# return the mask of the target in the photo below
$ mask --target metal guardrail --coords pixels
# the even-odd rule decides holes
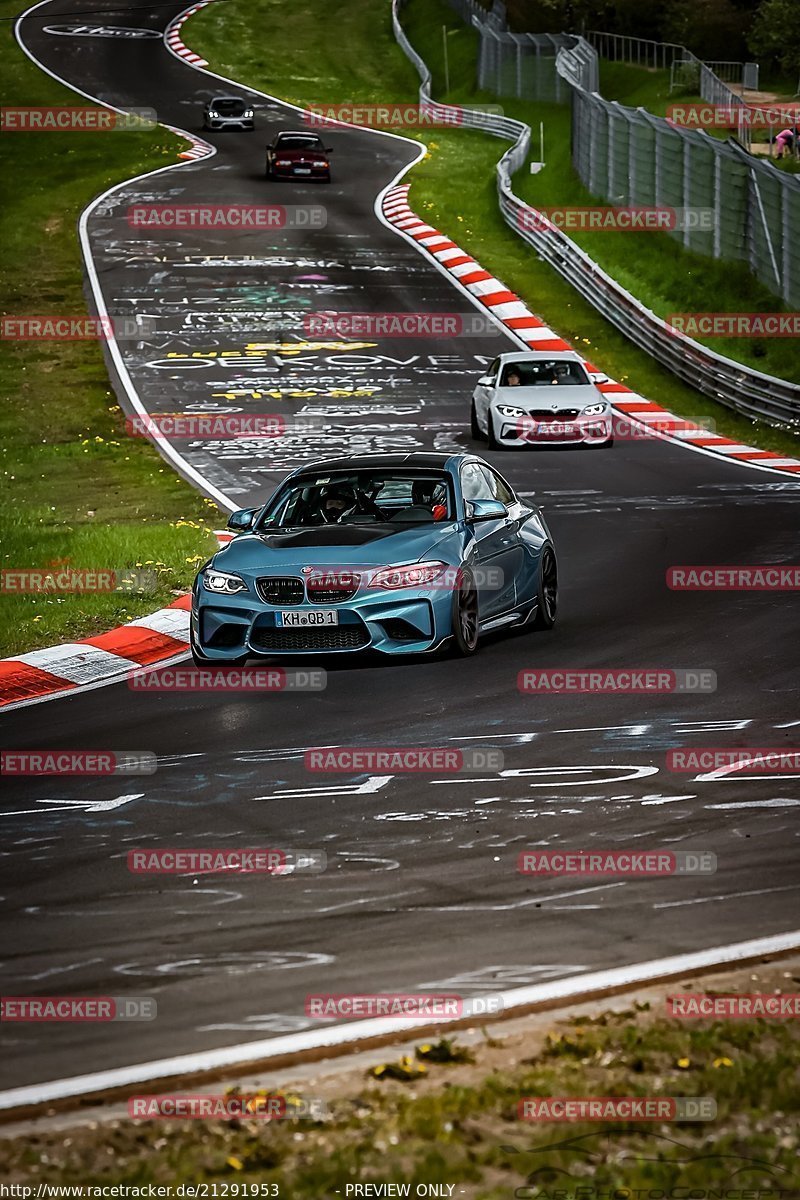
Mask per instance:
[[[723,356],[674,330],[609,276],[591,257],[566,235],[513,193],[510,177],[527,159],[530,142],[530,127],[518,120],[436,102],[431,99],[431,74],[422,57],[412,48],[398,17],[405,0],[391,0],[394,37],[417,70],[420,78],[419,104],[438,116],[461,114],[460,123],[514,142],[496,164],[499,207],[506,223],[597,310],[633,342],[686,383],[749,419],[762,421],[776,427],[800,430],[800,386],[752,369]]]

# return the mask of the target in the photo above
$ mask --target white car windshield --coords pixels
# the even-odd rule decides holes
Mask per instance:
[[[582,365],[572,360],[554,359],[546,360],[511,362],[504,364],[499,385],[503,387],[520,386],[528,387],[535,386],[571,386],[590,385],[591,381]]]

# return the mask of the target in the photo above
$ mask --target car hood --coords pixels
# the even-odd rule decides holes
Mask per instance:
[[[431,555],[436,548],[441,553],[443,544],[457,537],[459,525],[454,522],[399,528],[393,524],[326,526],[297,530],[281,534],[264,532],[238,535],[213,557],[214,566],[221,570],[239,572],[299,571],[303,566],[324,567],[371,567],[418,561]]]
[[[501,403],[511,404],[527,409],[541,409],[554,410],[585,407],[592,404],[602,402],[605,398],[593,384],[565,386],[558,385],[550,386],[524,386],[499,388],[496,394],[496,400]]]

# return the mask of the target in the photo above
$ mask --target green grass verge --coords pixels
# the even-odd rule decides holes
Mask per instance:
[[[172,471],[149,442],[126,437],[123,418],[110,388],[101,348],[97,342],[0,342],[0,434],[4,488],[0,504],[3,570],[39,569],[61,559],[86,570],[116,570],[145,565],[157,575],[156,587],[109,593],[0,595],[0,657],[97,633],[154,610],[190,586],[197,563],[214,551],[215,508]],[[92,197],[130,176],[173,162],[185,142],[161,129],[151,131],[3,133],[4,196],[0,224],[5,280],[4,312],[13,315],[79,315],[87,313],[77,235],[77,217]],[[4,64],[3,104],[75,106],[84,102],[38,70],[19,50],[7,20],[1,32]],[[19,10],[5,0],[0,9],[5,18]]]
[[[479,1200],[572,1200],[576,1194],[586,1200],[638,1196],[753,1197],[798,1194],[798,1093],[795,1081],[800,1039],[797,1022],[754,1020],[703,1022],[656,1019],[644,1003],[629,1011],[560,1025],[532,1046],[521,1036],[507,1049],[491,1038],[463,1053],[452,1042],[437,1043],[374,1075],[329,1079],[324,1096],[330,1116],[322,1120],[155,1121],[137,1125],[126,1119],[0,1140],[0,1168],[7,1183],[39,1184],[132,1185],[219,1182],[218,1196],[269,1195],[304,1200],[353,1196],[349,1184],[409,1184],[412,1198],[419,1184],[451,1185],[453,1196]],[[717,1104],[717,1118],[703,1122],[532,1123],[517,1119],[520,1098],[563,1096],[711,1097]],[[207,1085],[193,1090],[221,1095],[223,1085]]]
[[[745,420],[677,380],[620,334],[527,247],[504,223],[497,209],[494,167],[504,145],[501,140],[473,131],[444,129],[409,135],[427,142],[429,154],[410,174],[412,207],[459,243],[519,295],[550,325],[588,354],[611,375],[647,397],[688,418],[715,422],[720,433],[780,453],[797,454],[797,437]],[[248,6],[231,0],[224,5],[210,6],[191,18],[185,38],[220,73],[296,103],[360,101],[407,101],[417,94],[418,76],[393,39],[388,7],[382,0],[365,0],[356,7],[343,0],[329,0],[325,23],[311,0],[294,3],[291,22],[285,21],[285,0],[254,0]],[[655,234],[640,234],[652,247],[647,257],[634,235],[604,233],[585,243],[593,254],[612,237],[619,256],[619,272],[608,262],[609,271],[659,312],[718,309],[720,295],[726,295],[726,307],[775,309],[774,299],[758,289],[748,272],[682,253],[672,240]],[[496,97],[473,89],[476,34],[460,22],[443,0],[412,0],[402,16],[406,33],[433,70],[435,96],[443,96],[442,25],[448,26],[450,101],[497,103]],[[568,109],[503,100],[506,111],[537,126],[541,115],[547,123],[548,168],[539,176],[516,175],[515,187],[528,201],[548,203],[547,193],[535,194],[537,186],[550,190],[560,204],[589,195],[574,178],[569,160]],[[651,98],[665,83],[658,79],[636,84]],[[664,294],[663,280],[672,279],[676,294]],[[774,338],[766,353],[784,353]],[[759,361],[760,369],[770,369],[766,359]]]

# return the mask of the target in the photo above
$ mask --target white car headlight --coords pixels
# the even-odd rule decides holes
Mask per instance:
[[[208,114],[210,118],[216,119],[218,116],[217,112],[213,110],[210,110]]]
[[[212,592],[229,595],[248,590],[247,584],[239,575],[223,572],[210,568],[203,572],[203,581],[206,588]]]
[[[276,159],[275,164],[277,166],[291,166],[291,160],[280,159]]]
[[[515,406],[501,404],[497,406],[497,411],[502,415],[506,417],[522,417],[526,415],[525,410]]]
[[[368,581],[368,587],[376,587],[388,590],[413,587],[419,587],[423,588],[434,582],[448,570],[447,564],[440,561],[422,561],[424,562],[402,564],[384,568],[374,573]]]
[[[315,167],[326,167],[328,164],[326,160],[314,160],[312,164]]]
[[[252,109],[248,109],[243,114],[245,118],[251,118],[255,115]]]
[[[606,410],[607,406],[605,403],[598,403],[586,407],[582,410],[584,415],[594,415],[602,413]]]

